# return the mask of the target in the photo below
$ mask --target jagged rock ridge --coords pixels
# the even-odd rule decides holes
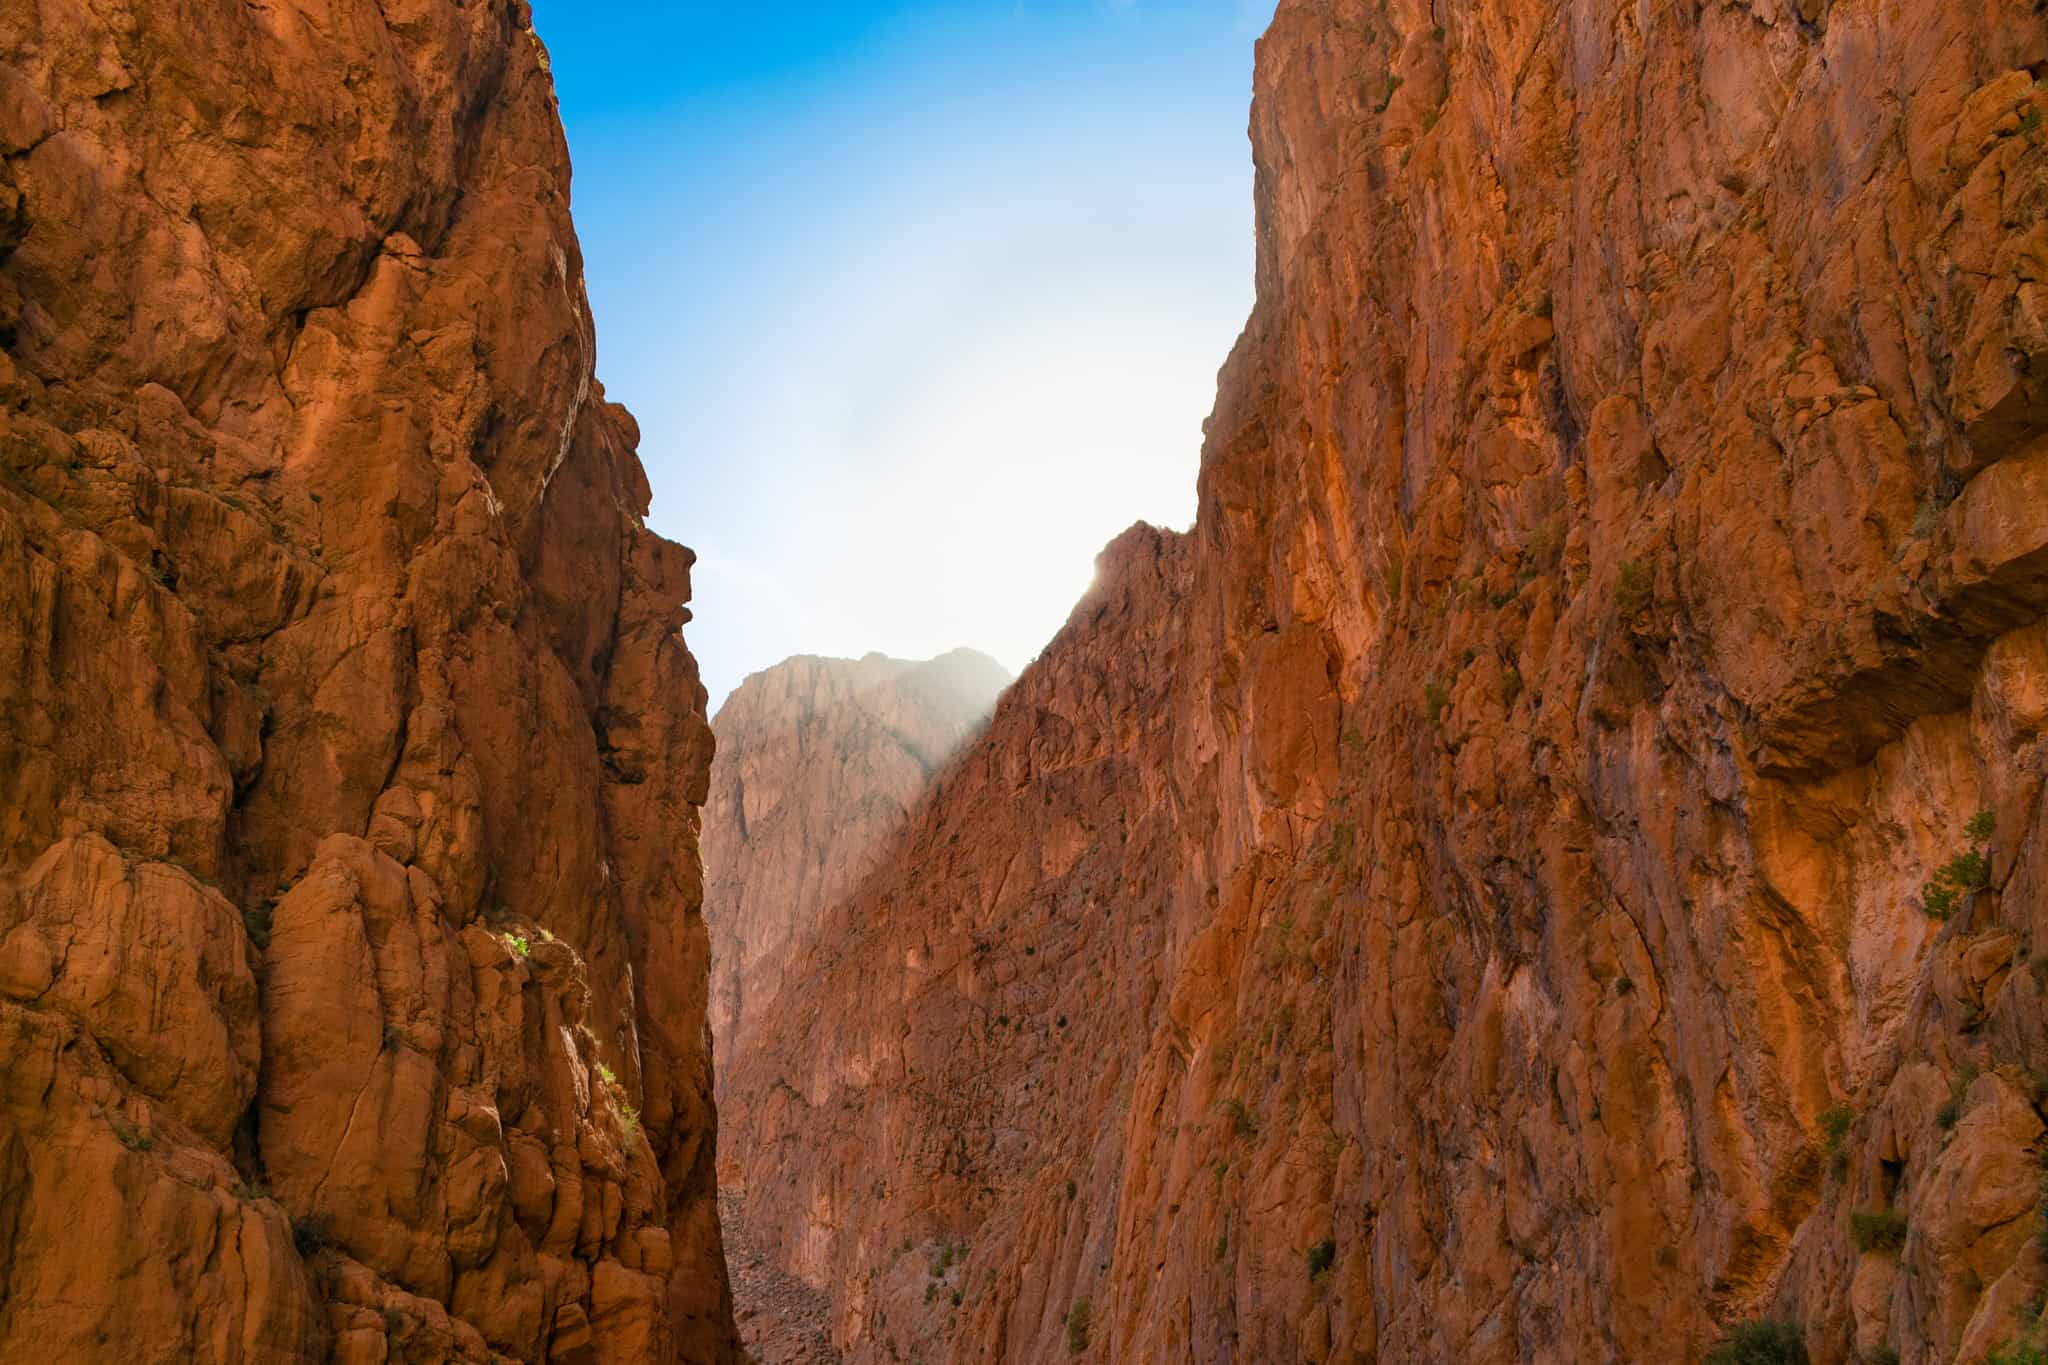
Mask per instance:
[[[711,1026],[719,1058],[735,1057],[783,987],[789,966],[808,945],[819,916],[869,872],[940,764],[981,727],[1010,677],[995,661],[973,651],[959,650],[917,664],[871,654],[857,661],[798,656],[745,679],[711,722],[718,745],[701,834],[707,873],[704,912],[712,943]]]
[[[801,993],[767,1022],[727,1082],[725,1150],[783,1262],[831,1293],[849,1361],[1694,1361],[1733,1322],[1790,1322],[1817,1360],[1968,1361],[2041,1326],[2040,1182],[2048,748],[2048,21],[2038,3],[1787,0],[1651,5],[1285,0],[1259,50],[1252,132],[1258,168],[1258,307],[1222,378],[1189,535],[1134,530],[1107,552],[1099,586],[914,814],[900,851],[824,920]]]
[[[522,2],[118,0],[0,8],[0,862],[0,1359],[191,1361],[736,1360],[717,1223],[697,822],[712,748],[695,667],[680,637],[692,557],[643,529],[649,496],[629,415],[603,400],[568,201],[569,166],[546,61]]]

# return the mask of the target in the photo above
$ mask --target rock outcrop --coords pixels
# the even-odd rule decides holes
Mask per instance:
[[[716,1214],[698,823],[712,748],[695,667],[680,637],[692,556],[643,529],[649,497],[630,416],[603,400],[568,202],[569,164],[544,53],[522,2],[111,0],[0,7],[0,1057],[0,1359],[211,1362],[736,1360]]]
[[[1258,306],[1222,377],[1190,534],[1133,530],[1104,555],[1097,587],[914,814],[901,849],[824,921],[803,973],[729,1078],[725,1144],[755,1218],[785,1264],[832,1293],[849,1361],[1695,1361],[1734,1323],[1787,1322],[1818,1361],[1971,1362],[2042,1325],[2041,1150],[2048,937],[2048,386],[2048,17],[2034,0],[1744,0],[1667,4],[1285,0],[1259,50],[1252,132],[1258,167]]]
[[[960,649],[925,663],[911,663],[873,654],[857,661],[800,656],[748,677],[711,722],[718,746],[701,835],[707,874],[703,913],[712,943],[711,1025],[721,1072],[776,1000],[790,966],[809,945],[821,914],[871,872],[940,764],[978,731],[1011,677],[990,658]]]

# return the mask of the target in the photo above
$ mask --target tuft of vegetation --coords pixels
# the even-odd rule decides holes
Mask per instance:
[[[265,902],[257,905],[244,908],[242,918],[248,938],[258,951],[267,951],[270,941],[274,909],[274,902]]]
[[[1069,1355],[1079,1355],[1088,1349],[1092,1319],[1092,1305],[1090,1299],[1084,1297],[1074,1302],[1065,1318],[1066,1340]]]
[[[324,1214],[313,1214],[292,1219],[292,1231],[295,1248],[302,1257],[310,1258],[330,1249],[334,1244],[331,1218]]]
[[[1638,560],[1627,560],[1620,565],[1613,594],[1614,605],[1620,616],[1626,620],[1633,620],[1650,607],[1654,599],[1655,577],[1653,567]]]
[[[1545,520],[1530,532],[1523,548],[1529,567],[1538,572],[1550,572],[1560,562],[1566,539],[1566,518],[1560,514]],[[1550,295],[1546,292],[1532,309],[1539,316],[1549,316]]]
[[[531,947],[529,940],[521,935],[503,935],[503,941],[507,948],[519,958],[524,959],[530,957]]]
[[[1330,866],[1340,868],[1348,866],[1354,850],[1356,839],[1356,825],[1350,821],[1340,821],[1333,828],[1327,861]]]
[[[1988,887],[1990,880],[1990,864],[1983,850],[1995,830],[1996,818],[1994,813],[1987,811],[1974,815],[1964,828],[1972,847],[1950,859],[1923,888],[1922,908],[1927,915],[1937,920],[1946,920],[1961,906],[1965,898]]]
[[[1941,497],[1932,497],[1921,502],[1917,508],[1911,530],[1915,537],[1925,539],[1931,536],[1939,525],[1942,518],[1952,504],[1952,499]]]
[[[1631,978],[1625,974],[1620,976],[1615,980],[1614,989],[1617,996],[1627,996],[1633,993],[1636,985]]]
[[[2048,1365],[2048,1349],[2027,1341],[2009,1341],[1984,1359],[1983,1365]]]
[[[617,1079],[613,1070],[606,1064],[599,1062],[596,1069],[603,1084],[609,1087],[617,1085]]]
[[[1846,1140],[1857,1117],[1855,1111],[1845,1106],[1836,1106],[1820,1114],[1819,1119],[1831,1173],[1838,1177],[1846,1172],[1848,1164]]]
[[[1902,1251],[1907,1238],[1909,1220],[1894,1209],[1859,1211],[1852,1216],[1852,1237],[1858,1252],[1864,1254]]]
[[[1810,1359],[1800,1332],[1795,1325],[1781,1321],[1759,1320],[1737,1325],[1705,1357],[1706,1365],[1809,1365]]]
[[[1425,683],[1424,698],[1428,723],[1434,728],[1440,728],[1444,713],[1448,706],[1450,698],[1448,689],[1438,680],[1430,679]]]
[[[1229,1119],[1234,1135],[1238,1138],[1246,1140],[1256,1138],[1259,1132],[1259,1125],[1242,1100],[1232,1096],[1221,1102],[1217,1109]]]
[[[621,1098],[615,1099],[614,1106],[622,1131],[629,1142],[639,1135],[641,1121],[639,1112],[636,1107]]]
[[[1968,1092],[1979,1076],[1979,1069],[1973,1063],[1960,1069],[1952,1080],[1950,1096],[1936,1111],[1936,1122],[1944,1130],[1953,1128],[1959,1120],[1964,1110]]]
[[[1330,1272],[1336,1260],[1336,1242],[1332,1239],[1326,1239],[1307,1249],[1306,1255],[1307,1267],[1312,1282],[1317,1281]]]

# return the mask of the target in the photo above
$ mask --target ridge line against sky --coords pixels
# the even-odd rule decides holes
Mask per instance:
[[[1253,236],[1248,118],[1253,42],[1273,7],[1236,0],[1008,0],[741,7],[536,1],[535,28],[549,49],[575,168],[574,199],[607,394],[636,412],[654,498],[651,526],[699,551],[690,640],[716,709],[741,678],[793,654],[925,658],[966,645],[1019,672],[1057,629],[1090,580],[1095,552],[1136,519],[1182,528],[1192,519],[1201,424],[1213,404],[1216,375],[1252,304]]]

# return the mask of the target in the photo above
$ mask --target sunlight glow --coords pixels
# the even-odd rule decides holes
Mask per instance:
[[[665,99],[581,74],[580,62],[633,62],[668,20],[630,5],[638,41],[591,30],[565,0],[540,0],[536,23],[552,49],[577,169],[576,201],[608,395],[635,409],[655,497],[652,525],[700,552],[691,641],[715,707],[742,676],[794,653],[928,657],[964,644],[1020,670],[1056,631],[1090,581],[1096,552],[1136,519],[1182,528],[1192,519],[1200,437],[1220,366],[1250,307],[1250,163],[1244,133],[1256,12],[1233,0],[885,5],[835,8],[830,40],[797,52],[799,23],[759,32],[685,4],[675,29],[724,23],[723,44],[754,64],[683,72]]]

